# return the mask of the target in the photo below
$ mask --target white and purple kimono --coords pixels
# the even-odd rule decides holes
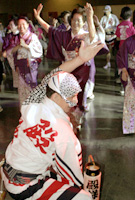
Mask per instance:
[[[15,67],[18,68],[19,72],[19,77],[18,90],[20,102],[20,104],[27,98],[31,90],[37,86],[37,82],[38,68],[39,64],[41,61],[42,51],[42,47],[40,42],[36,34],[32,33],[28,30],[22,38],[19,34],[17,37],[17,45],[21,44],[20,43],[20,38],[24,39],[26,44],[28,45],[29,49],[23,48],[25,47],[20,47],[16,53],[14,55],[14,59]]]
[[[124,42],[120,48],[117,55],[117,63],[119,70],[120,74],[123,68],[125,68],[127,69],[129,76],[128,75],[128,79],[125,83],[123,80],[121,80],[124,86],[125,90],[124,106],[123,111],[123,132],[124,134],[135,133],[135,35],[133,35],[124,41]]]
[[[68,117],[64,111],[53,101],[45,96],[41,103],[32,103],[28,105],[23,105],[21,109],[22,116],[21,117],[20,122],[15,131],[13,140],[9,145],[7,149],[5,154],[6,162],[2,169],[2,177],[4,181],[6,188],[12,197],[13,199],[24,200],[24,199],[31,200],[54,200],[58,199],[61,200],[65,199],[82,200],[92,200],[91,195],[80,188],[83,184],[82,165],[82,157],[81,146],[79,141],[75,135],[73,131]],[[55,173],[52,172],[54,169]]]

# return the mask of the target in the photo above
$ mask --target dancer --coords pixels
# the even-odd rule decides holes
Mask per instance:
[[[61,18],[62,22],[57,28],[60,29],[69,30],[71,28],[69,23],[68,19],[71,13],[69,12],[71,11],[63,11],[59,17],[60,20]]]
[[[12,52],[13,48],[17,45],[17,40],[19,32],[17,25],[18,17],[19,16],[14,15],[14,17],[13,15],[9,21],[9,25],[8,25],[10,32],[11,33],[9,33],[5,36],[2,48],[2,53],[4,58],[7,58],[9,64],[12,70],[13,80],[13,86],[14,88],[18,88],[18,73],[15,69],[13,53]]]
[[[85,86],[85,90],[83,100],[83,104],[85,108],[85,111],[89,111],[89,106],[87,104],[87,98],[91,100],[93,100],[95,97],[94,92],[93,94],[95,84],[95,80],[96,68],[94,58],[91,61],[91,65],[89,74],[89,78]],[[95,14],[93,17],[96,30],[97,34],[100,36],[100,40],[102,41],[103,44],[105,41],[105,32],[102,26],[99,21],[98,17]],[[86,21],[85,24],[85,30],[88,30],[88,25]]]
[[[129,37],[135,34],[135,29],[132,22],[131,23],[132,12],[131,8],[130,8],[126,6],[125,8],[124,6],[121,10],[121,12],[120,17],[122,21],[121,22],[117,27],[116,32],[117,38],[118,43],[119,41],[119,48],[120,48],[125,40]],[[120,94],[123,95],[124,95],[124,89],[122,85],[121,86]],[[116,73],[116,77],[119,77],[118,72],[118,67],[116,66],[117,67],[116,70],[115,75]],[[117,78],[116,82],[117,81],[119,83],[121,83],[120,78]]]
[[[106,5],[104,9],[104,13],[105,15],[101,18],[100,23],[104,29],[105,31],[106,36],[105,39],[107,45],[110,51],[107,55],[107,58],[106,56],[107,61],[106,66],[105,64],[104,69],[110,68],[111,66],[111,61],[110,63],[111,58],[112,48],[114,45],[114,41],[116,40],[116,36],[115,31],[116,33],[116,27],[118,26],[119,22],[119,21],[116,15],[112,14],[111,11],[111,7],[110,5]]]
[[[117,40],[120,41],[119,45],[119,49],[120,47],[127,38],[135,34],[135,29],[132,22],[131,23],[132,12],[131,8],[130,8],[126,6],[127,7],[123,7],[121,11],[120,17],[122,21],[121,22],[117,27],[116,32]]]
[[[29,21],[27,17],[23,17],[23,16],[18,19],[18,25],[19,35],[17,35],[16,42],[17,47],[16,45],[13,49],[12,52],[14,55],[14,62],[15,68],[18,73],[19,78],[18,85],[18,89],[20,104],[21,105],[23,101],[27,98],[30,92],[33,88],[37,86],[37,83],[38,67],[41,60],[42,52],[42,47],[40,41],[39,41],[37,36],[29,30]]]
[[[35,17],[43,28],[48,32],[49,40],[47,55],[48,58],[52,58],[60,61],[64,61],[72,59],[78,54],[78,52],[80,45],[81,40],[84,40],[86,45],[91,43],[94,40],[95,36],[95,28],[93,20],[93,10],[91,5],[87,3],[86,4],[85,9],[87,14],[88,26],[89,32],[83,31],[83,27],[85,20],[83,13],[76,9],[75,8],[72,12],[71,17],[69,22],[71,26],[71,29],[67,31],[60,30],[52,27],[41,18],[40,15],[41,11],[43,7],[41,3],[37,9],[38,10],[34,9],[34,13]],[[91,64],[90,60],[89,62],[85,63],[74,71],[72,72],[78,80],[82,90],[78,97],[78,105],[80,109],[80,110],[84,111],[84,108],[82,104],[83,102],[83,98],[84,88],[87,81],[89,77],[89,72]]]
[[[28,99],[23,104],[21,108],[21,117],[18,125],[15,131],[14,137],[7,149],[5,155],[6,160],[2,168],[2,179],[4,180],[5,186],[12,198],[17,200],[26,199],[32,200],[33,199],[50,199],[48,198],[57,199],[92,200],[91,194],[82,190],[83,183],[82,166],[82,159],[80,143],[73,131],[69,118],[66,114],[72,106],[77,105],[77,95],[81,90],[77,80],[72,74],[67,73],[73,70],[96,55],[99,50],[103,48],[103,44],[95,43],[89,46],[85,47],[83,41],[79,50],[79,55],[75,58],[60,65],[60,67],[54,70],[44,78],[41,84],[34,89]]]
[[[121,80],[125,89],[124,105],[123,110],[123,133],[126,134],[135,133],[135,35],[133,35],[125,40],[119,50],[117,54],[117,64],[119,69],[120,77],[121,75]]]

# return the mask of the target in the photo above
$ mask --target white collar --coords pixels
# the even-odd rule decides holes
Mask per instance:
[[[42,101],[43,105],[44,103],[46,107],[47,106],[52,112],[56,114],[60,114],[62,118],[64,118],[67,122],[67,118],[69,122],[70,120],[68,116],[58,104],[57,104],[49,98],[46,96]]]
[[[89,33],[87,32],[82,28],[82,30],[81,28],[77,34],[75,36],[71,30],[71,35],[72,39],[77,36],[80,35],[84,34],[85,33]]]

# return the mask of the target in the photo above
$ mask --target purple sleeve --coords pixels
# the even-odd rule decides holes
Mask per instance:
[[[63,40],[63,37],[62,30],[60,30],[51,26],[49,29],[48,35],[49,39],[48,47],[47,51],[47,55],[46,57],[51,59],[55,59],[60,61],[64,60],[64,57],[62,53],[62,48],[61,48]]]
[[[132,36],[126,39],[119,49],[119,51],[118,51],[116,59],[118,68],[121,69],[126,68],[131,78],[132,75],[133,77],[134,72],[135,71],[129,68],[128,67],[128,55],[133,53],[135,48],[135,35]],[[126,82],[121,79],[123,86],[125,87],[127,83],[127,80]],[[120,75],[121,77],[121,74]]]
[[[2,51],[4,51],[9,47],[10,43],[11,34],[6,34],[8,35],[4,37],[3,42]]]
[[[97,54],[97,55],[108,54],[109,52],[109,50],[106,44],[105,45]]]
[[[15,35],[14,35],[11,33],[7,35],[4,39],[3,46],[2,47],[2,51],[5,51],[6,49],[6,51],[14,47],[19,44],[19,34]]]
[[[129,38],[125,40],[122,45],[119,49],[119,51],[117,53],[116,59],[117,65],[119,69],[125,68],[128,69],[128,55],[130,43],[129,45],[130,41],[131,42],[130,38]]]
[[[116,60],[118,68],[119,69],[126,68],[128,71],[128,40],[125,40],[124,42],[119,49],[118,53],[117,51]],[[122,73],[120,73],[121,84],[122,83],[124,87],[125,88],[128,82],[127,81],[123,81],[122,78]]]
[[[66,30],[66,27],[63,23],[61,24],[57,27],[57,29],[61,29]]]

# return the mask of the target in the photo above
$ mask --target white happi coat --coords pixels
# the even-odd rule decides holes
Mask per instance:
[[[116,28],[118,26],[119,22],[119,20],[116,15],[112,14],[110,14],[109,17],[105,16],[102,17],[100,21],[100,23],[105,30],[109,28],[111,28],[115,27]]]
[[[29,183],[24,185],[11,183],[2,172],[3,179],[5,183],[6,188],[9,192],[14,194],[18,194],[27,189],[28,187],[38,183],[38,180],[50,175],[49,167],[52,166],[57,173],[58,182],[59,180],[61,183],[64,176],[67,180],[68,185],[72,186],[75,184],[79,186],[83,185],[82,166],[82,160],[81,147],[79,141],[75,135],[73,131],[68,117],[62,109],[56,103],[49,99],[47,97],[39,104],[35,103],[28,105],[23,105],[21,109],[22,116],[19,124],[15,131],[13,141],[9,145],[6,151],[6,162],[11,165],[14,169],[21,170],[33,174],[41,174],[35,179]],[[27,199],[38,199],[42,194],[49,187],[46,181],[43,190],[36,192],[33,197]],[[91,198],[87,193],[88,197]],[[77,198],[82,199],[78,196]],[[64,189],[60,191],[63,192]]]
[[[109,42],[110,41],[116,38],[115,31],[116,33],[116,27],[118,26],[119,22],[119,20],[116,15],[112,14],[110,14],[108,18],[106,15],[101,18],[100,23],[104,29],[106,33],[105,40]],[[114,33],[111,33],[112,32]]]

